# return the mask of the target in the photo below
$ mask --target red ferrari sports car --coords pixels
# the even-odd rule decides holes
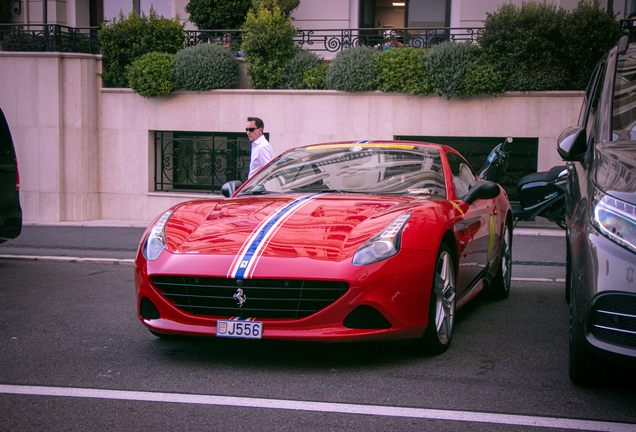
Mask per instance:
[[[455,311],[485,288],[498,298],[508,297],[511,279],[512,211],[506,194],[499,185],[479,179],[464,158],[450,147],[423,143],[362,141],[314,145],[285,151],[242,185],[232,181],[223,186],[224,197],[180,203],[164,213],[148,228],[142,238],[136,258],[135,283],[139,319],[156,336],[192,335],[336,342],[381,340],[416,339],[416,345],[430,352],[444,352],[453,337]]]

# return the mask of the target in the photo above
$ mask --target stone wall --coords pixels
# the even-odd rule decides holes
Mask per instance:
[[[25,222],[74,221],[97,219],[150,220],[169,206],[185,200],[205,197],[206,193],[153,192],[154,169],[153,131],[186,131],[243,132],[247,116],[262,117],[276,155],[292,147],[331,141],[376,139],[387,140],[399,135],[501,137],[506,136],[539,138],[538,170],[562,163],[555,149],[556,139],[564,128],[576,122],[582,99],[582,92],[510,93],[499,97],[443,98],[435,96],[415,96],[375,92],[351,94],[336,91],[268,90],[219,90],[203,92],[177,92],[165,97],[148,99],[138,96],[128,89],[100,89],[100,57],[88,55],[0,53],[0,103],[11,128],[18,156],[21,179],[21,197]]]

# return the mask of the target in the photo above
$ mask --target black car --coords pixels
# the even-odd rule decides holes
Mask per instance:
[[[2,110],[0,108],[0,243],[15,238],[21,233],[22,227],[22,212],[19,199],[19,190],[20,186],[17,160],[9,128]]]
[[[568,176],[566,202],[567,245],[566,280],[566,297],[570,303],[570,333],[569,374],[572,381],[581,384],[594,384],[602,382],[616,367],[617,363],[636,366],[636,43],[630,43],[629,36],[623,36],[617,45],[604,56],[595,69],[586,92],[578,124],[565,130],[558,139],[558,152],[568,163]]]

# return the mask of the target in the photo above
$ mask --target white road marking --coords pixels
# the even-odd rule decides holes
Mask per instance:
[[[0,394],[80,398],[191,404],[302,411],[392,417],[413,418],[435,420],[498,424],[516,426],[543,427],[558,429],[616,432],[634,432],[636,424],[535,416],[432,409],[355,404],[299,401],[290,400],[189,394],[76,388],[8,385],[0,385]]]

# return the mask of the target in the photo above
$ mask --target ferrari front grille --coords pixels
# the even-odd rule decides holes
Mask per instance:
[[[596,298],[592,305],[591,315],[592,333],[596,338],[605,342],[630,348],[636,348],[636,295],[623,293],[610,293],[602,294]]]
[[[165,276],[152,276],[149,281],[159,293],[176,307],[187,313],[198,316],[231,317],[249,318],[298,319],[311,315],[329,306],[348,291],[349,285],[345,282],[317,280],[238,279],[201,277]]]

